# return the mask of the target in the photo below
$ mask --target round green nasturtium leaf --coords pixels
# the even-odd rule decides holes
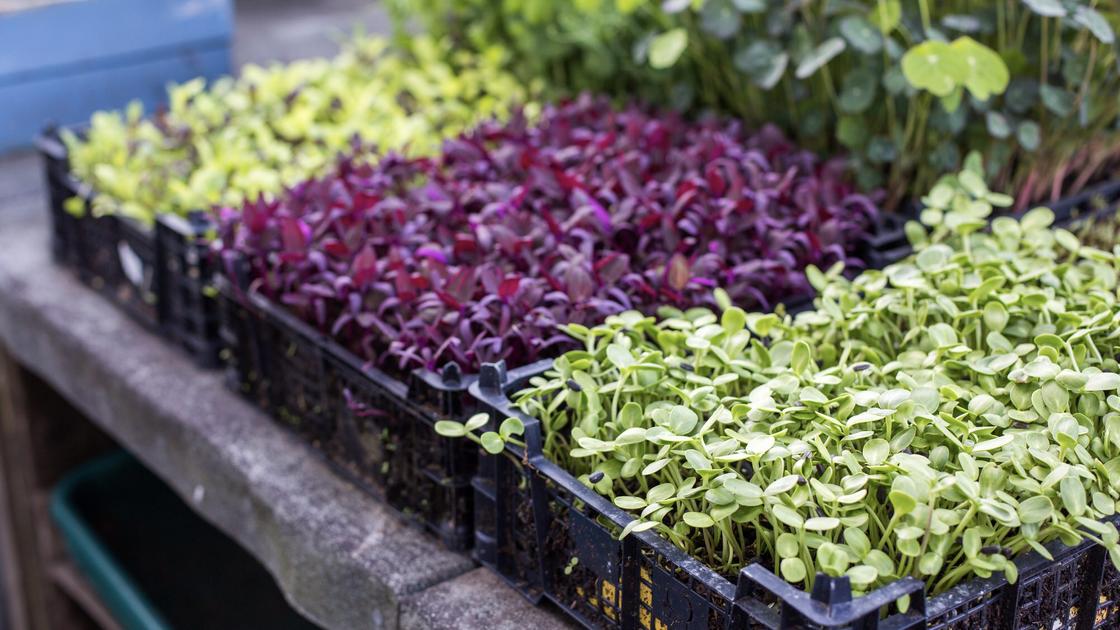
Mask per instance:
[[[706,513],[696,512],[687,512],[682,516],[685,523],[692,527],[701,528],[707,528],[715,525],[714,519]]]
[[[881,32],[869,21],[864,16],[853,14],[840,19],[839,30],[841,34],[854,49],[866,54],[874,54],[879,52],[883,45],[883,37]]]
[[[886,136],[876,136],[870,140],[866,152],[868,159],[872,162],[879,164],[889,163],[898,158],[898,149],[896,143],[890,138]]]
[[[742,13],[764,13],[767,9],[766,0],[732,0],[732,3],[736,9]]]
[[[1034,151],[1039,147],[1041,140],[1041,130],[1039,124],[1033,121],[1027,120],[1021,122],[1017,129],[1016,136],[1020,146],[1029,151]]]
[[[963,58],[946,42],[929,40],[910,49],[903,56],[901,65],[904,76],[914,88],[926,90],[938,97],[948,97],[958,85],[962,84],[969,71]]]
[[[841,144],[850,149],[858,149],[864,145],[868,138],[868,131],[866,123],[862,116],[854,116],[847,115],[841,116],[837,124],[836,137]]]
[[[820,44],[801,60],[796,69],[795,74],[796,78],[803,80],[811,76],[834,58],[845,50],[846,46],[844,39],[837,37],[832,37]]]
[[[656,69],[666,69],[674,66],[688,46],[688,32],[683,28],[675,28],[654,37],[650,42],[648,54],[650,65]]]
[[[989,133],[994,137],[1002,139],[1009,137],[1012,131],[1010,123],[1003,114],[995,111],[989,111],[986,115],[986,125]]]
[[[900,0],[879,0],[873,5],[868,17],[869,21],[879,29],[882,34],[888,34],[898,26],[902,17],[902,8]]]
[[[875,73],[867,69],[858,69],[845,75],[837,102],[839,109],[846,114],[858,114],[867,110],[874,101],[877,93],[879,78]]]
[[[1009,110],[1020,115],[1027,113],[1036,104],[1038,97],[1038,82],[1034,79],[1019,77],[1012,80],[1004,94],[1003,101]]]
[[[975,16],[967,14],[951,14],[944,16],[941,20],[941,25],[947,29],[965,33],[976,33],[982,31],[983,25],[980,20]]]
[[[930,165],[941,171],[949,171],[957,169],[960,163],[960,151],[956,143],[946,140],[939,143],[928,156],[928,161]]]
[[[882,81],[882,85],[888,94],[894,96],[898,96],[907,90],[909,84],[902,70],[898,67],[892,66],[883,74]]]
[[[795,583],[804,580],[807,575],[806,567],[801,559],[796,557],[782,559],[780,565],[780,569],[782,576],[786,581]]]
[[[986,101],[994,94],[1002,94],[1007,88],[1010,78],[1010,72],[1005,62],[995,51],[971,38],[966,36],[956,39],[950,46],[953,53],[958,56],[965,69],[961,82],[977,100]]]
[[[1056,86],[1047,84],[1039,87],[1039,95],[1045,107],[1050,111],[1056,115],[1063,118],[1069,117],[1073,113],[1074,107],[1074,95],[1068,91]]]
[[[749,76],[754,84],[766,90],[773,88],[781,79],[784,75],[789,62],[789,56],[780,45],[770,40],[760,39],[752,42],[735,53],[733,60],[735,67]]]
[[[724,40],[732,38],[739,30],[740,24],[740,13],[732,4],[730,0],[706,0],[700,12],[700,22],[702,30],[718,39]]]
[[[1107,45],[1113,44],[1115,40],[1115,35],[1107,19],[1097,10],[1089,6],[1080,5],[1074,10],[1073,21],[1087,28],[1098,40]]]
[[[1063,17],[1068,13],[1060,0],[1023,0],[1023,2],[1030,10],[1039,15],[1045,17]]]

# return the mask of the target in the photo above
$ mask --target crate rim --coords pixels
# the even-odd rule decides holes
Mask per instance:
[[[1071,547],[1056,539],[1042,545],[1054,558],[1050,561],[1033,549],[1019,554],[1013,561],[1018,570],[1018,579],[1011,585],[1001,571],[987,578],[974,577],[932,597],[926,594],[924,581],[906,575],[857,598],[829,606],[813,598],[812,594],[787,582],[760,563],[753,562],[741,568],[738,585],[651,530],[628,534],[637,538],[704,585],[729,601],[732,607],[742,607],[749,602],[765,607],[763,602],[742,588],[745,581],[778,597],[783,605],[789,605],[811,622],[824,625],[849,623],[908,594],[914,595],[907,613],[893,612],[880,622],[888,625],[894,621],[906,629],[917,612],[925,621],[985,595],[996,595],[1003,587],[1019,585],[1065,559],[1095,548],[1103,554],[1105,550],[1086,538]],[[541,450],[540,420],[524,412],[513,403],[510,394],[523,388],[529,379],[541,375],[552,367],[553,359],[545,359],[526,366],[507,371],[501,363],[485,364],[478,380],[470,386],[470,394],[482,403],[491,416],[483,430],[495,430],[499,421],[492,413],[518,418],[524,425],[526,449],[506,443],[505,453],[494,457],[510,456],[536,470],[608,518],[619,530],[636,519],[592,489],[585,486],[566,470],[546,457]],[[1120,527],[1120,512],[1102,520]],[[1120,181],[1115,187],[1120,192]]]
[[[414,368],[404,379],[392,375],[368,361],[364,361],[354,353],[337,342],[328,334],[315,329],[279,304],[251,287],[240,288],[224,274],[219,272],[215,277],[215,285],[226,297],[247,303],[268,317],[275,319],[321,349],[328,358],[340,362],[345,366],[364,375],[406,403],[415,405],[411,398],[416,386],[425,386],[444,393],[466,393],[469,387],[478,380],[479,374],[458,374],[457,368],[450,368],[453,364],[449,364],[440,372],[422,368]]]

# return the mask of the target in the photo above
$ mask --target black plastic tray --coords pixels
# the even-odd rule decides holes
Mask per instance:
[[[1032,552],[1018,558],[1019,580],[1012,586],[1001,577],[967,582],[928,600],[921,581],[909,577],[853,600],[848,579],[817,575],[813,593],[805,592],[779,578],[761,564],[753,563],[742,569],[735,584],[649,530],[619,540],[616,535],[633,518],[542,455],[541,424],[515,407],[508,397],[550,366],[547,360],[506,374],[502,364],[484,366],[477,383],[469,388],[480,410],[490,414],[489,431],[507,417],[517,417],[525,424],[525,450],[510,445],[501,456],[480,455],[479,472],[473,483],[476,492],[475,557],[534,602],[548,599],[587,628],[712,630],[749,629],[839,628],[1020,630],[1082,630],[1120,627],[1120,578],[1103,548],[1087,542],[1073,548],[1054,543],[1047,546],[1056,559],[1051,562]],[[895,600],[909,594],[910,606],[906,614],[898,612]]]
[[[444,369],[441,375],[418,369],[404,382],[366,364],[347,350],[259,294],[243,290],[223,278],[218,280],[223,357],[227,364],[227,383],[312,447],[341,475],[436,535],[451,550],[467,550],[472,542],[472,491],[470,483],[476,469],[477,452],[466,443],[438,435],[433,428],[436,420],[461,419],[469,414],[467,388],[474,378],[461,375],[455,365]]]
[[[148,329],[161,333],[186,351],[201,367],[216,367],[218,362],[217,306],[207,282],[211,274],[211,259],[205,238],[210,226],[202,213],[188,218],[162,214],[153,229],[127,217],[112,215],[96,217],[90,211],[91,190],[75,178],[70,171],[66,147],[55,130],[48,130],[38,138],[37,145],[43,157],[48,187],[53,256],[56,261],[75,270],[80,280],[103,295]],[[66,212],[65,205],[70,197],[84,200],[85,211],[79,216]]]
[[[1120,180],[1114,180],[1105,182],[1088,187],[1079,193],[1062,199],[1053,203],[1034,204],[1050,207],[1055,215],[1055,225],[1067,228],[1085,219],[1100,213],[1115,212],[1120,206]]]

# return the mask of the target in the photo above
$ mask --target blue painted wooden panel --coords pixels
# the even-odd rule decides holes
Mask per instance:
[[[0,85],[0,151],[30,144],[36,135],[48,124],[71,125],[87,121],[93,111],[105,109],[118,109],[135,99],[143,100],[148,112],[166,101],[166,83],[185,81],[198,76],[216,77],[228,73],[230,54],[228,46],[218,46],[203,50],[197,50],[173,57],[159,58],[126,66],[107,67],[77,75],[47,77],[42,80],[10,85]]]
[[[73,124],[83,122],[97,109],[119,109],[135,98],[143,101],[148,111],[166,100],[166,84],[184,81],[200,76],[212,79],[230,72],[230,43],[233,25],[231,0],[79,0],[0,15],[0,151],[28,144],[46,124]]]
[[[78,0],[0,15],[0,85],[40,77],[45,73],[71,73],[102,65],[104,59],[168,56],[179,50],[213,42],[229,42],[233,28],[232,0]]]

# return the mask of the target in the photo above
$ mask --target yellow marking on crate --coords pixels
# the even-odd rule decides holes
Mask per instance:
[[[640,600],[647,606],[652,606],[652,591],[648,584],[642,583],[640,586]]]
[[[576,587],[577,594],[580,598],[584,598],[585,597],[583,588],[579,586]]]
[[[652,616],[650,611],[643,608],[639,610],[639,620],[642,627],[648,630],[651,628],[651,622]]]
[[[655,619],[655,630],[669,630],[669,627],[663,622],[659,619]]]
[[[603,599],[612,602],[616,602],[617,594],[617,587],[611,583],[604,580],[601,587],[601,595]]]
[[[616,612],[614,609],[604,605],[603,609],[606,616],[612,620],[617,620],[616,616]]]
[[[643,566],[640,570],[641,579],[647,581],[651,581],[651,577],[648,568]]]

